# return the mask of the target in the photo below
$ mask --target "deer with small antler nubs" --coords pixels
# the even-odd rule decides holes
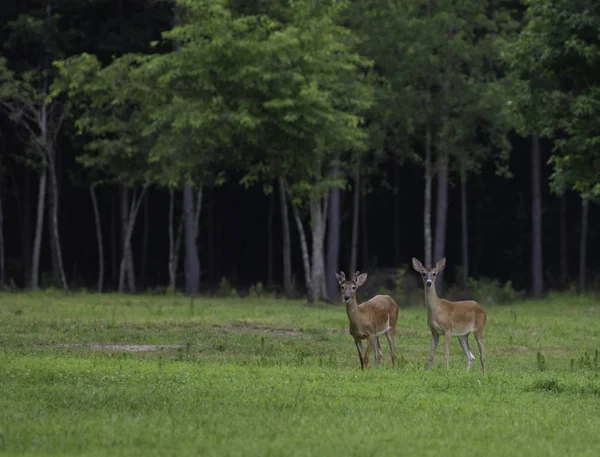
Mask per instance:
[[[396,366],[395,338],[398,318],[398,306],[391,296],[385,295],[378,295],[365,302],[358,304],[355,296],[357,288],[363,285],[367,278],[367,273],[361,274],[357,271],[350,280],[346,280],[344,272],[336,273],[341,290],[343,300],[346,305],[346,310],[350,323],[349,331],[355,342],[358,352],[361,369],[368,368],[370,353],[374,347],[375,353],[375,364],[377,367],[382,355],[378,336],[385,334],[389,344],[391,354],[392,366]],[[362,340],[367,339],[366,352],[363,352]]]
[[[452,336],[457,336],[461,346],[467,358],[467,370],[469,370],[475,357],[470,350],[468,340],[469,334],[473,333],[478,346],[482,370],[485,374],[484,343],[484,338],[486,323],[486,313],[482,306],[475,301],[452,301],[441,299],[437,296],[435,285],[436,275],[445,268],[446,262],[445,257],[438,261],[434,268],[425,268],[421,262],[413,257],[412,262],[413,268],[422,275],[425,291],[425,303],[427,310],[427,322],[432,334],[430,358],[427,368],[431,369],[439,340],[440,335],[445,335],[445,357],[446,367],[449,368],[449,349]]]

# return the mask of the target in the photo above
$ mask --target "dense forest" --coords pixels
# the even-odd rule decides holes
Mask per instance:
[[[309,301],[339,299],[334,271],[368,271],[374,288],[389,287],[401,276],[415,277],[409,266],[413,255],[429,267],[445,255],[449,264],[443,284],[457,293],[480,281],[493,281],[538,298],[553,290],[576,289],[582,293],[600,288],[600,210],[600,4],[594,1],[540,0],[511,1],[491,0],[286,1],[238,0],[5,0],[0,15],[0,285],[7,289],[63,288],[129,292],[173,290],[194,294],[231,288],[274,291],[283,296],[308,296]]]

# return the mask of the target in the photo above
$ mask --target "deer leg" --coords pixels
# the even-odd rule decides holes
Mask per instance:
[[[433,362],[435,354],[439,341],[439,335],[437,334],[433,334],[432,332],[432,338],[431,345],[430,356],[428,364],[427,369],[431,369]]]
[[[374,343],[375,354],[376,366],[380,363],[382,357],[382,353],[379,338],[379,336],[375,336]]]
[[[449,357],[450,349],[451,337],[452,335],[450,330],[449,330],[445,332],[445,345],[444,354],[445,358],[446,368],[449,369]]]
[[[481,364],[482,368],[482,372],[485,373],[485,368],[484,347],[484,331],[474,332],[474,336],[478,346],[480,357]]]
[[[468,339],[468,335],[464,335],[462,336],[458,336],[459,341],[467,359],[467,371],[469,371],[472,365],[472,363],[475,358],[471,351],[469,347]]]
[[[364,356],[364,364],[365,368],[368,368],[371,350],[372,350],[375,344],[375,339],[374,335],[369,335],[367,339],[367,344]]]
[[[363,350],[362,343],[359,339],[355,339],[355,344],[357,348],[358,352],[358,354],[361,366],[361,370],[365,370],[364,369]]]
[[[395,369],[396,366],[396,360],[395,339],[395,331],[389,330],[389,331],[385,333],[390,348],[392,364]]]

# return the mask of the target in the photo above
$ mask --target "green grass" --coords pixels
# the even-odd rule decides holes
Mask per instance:
[[[441,346],[432,371],[424,370],[430,345],[424,309],[401,309],[397,344],[400,366],[393,371],[385,343],[383,364],[361,373],[343,307],[324,305],[309,309],[302,302],[267,299],[190,299],[167,297],[40,293],[36,294],[0,294],[0,455],[154,456],[359,456],[382,455],[435,456],[600,456],[600,371],[597,352],[600,347],[600,301],[556,295],[540,303],[526,302],[511,306],[488,307],[486,349],[488,373],[483,376],[477,359],[472,372],[465,372],[465,358],[456,340],[451,346],[451,370],[445,371]],[[93,349],[76,343],[177,344],[178,348],[139,352]]]

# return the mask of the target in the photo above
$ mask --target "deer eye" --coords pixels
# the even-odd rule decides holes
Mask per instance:
[[[434,278],[436,275],[435,271],[433,274]]]
[[[352,286],[352,290],[356,290],[356,286]]]

